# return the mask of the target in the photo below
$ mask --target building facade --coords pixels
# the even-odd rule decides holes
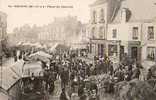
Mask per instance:
[[[0,40],[4,40],[2,39],[6,38],[7,34],[6,36],[7,24],[7,15],[5,13],[1,12],[0,13]]]
[[[91,13],[90,28],[90,34],[91,32],[90,41],[90,53],[94,56],[102,56],[107,55],[112,56],[113,59],[115,55],[117,59],[116,60],[119,58],[119,53],[116,52],[119,52],[119,46],[116,46],[120,44],[120,41],[116,40],[108,40],[108,29],[109,25],[111,22],[113,15],[114,17],[115,11],[118,7],[117,2],[116,0],[96,0],[91,6],[90,4],[91,9]],[[114,51],[107,50],[110,49]]]
[[[3,49],[2,51],[3,43],[5,43],[6,40],[5,40],[7,37],[7,31],[6,33],[7,29],[7,15],[5,13],[1,12],[0,13],[0,43],[1,41],[0,50],[0,56],[3,56],[3,51],[2,53]]]
[[[81,31],[84,25],[85,24],[83,24],[78,20],[76,16],[68,16],[66,17],[57,17],[53,19],[55,20],[51,23],[40,28],[40,31],[38,35],[38,39],[41,40],[59,41],[61,41],[65,43],[70,43],[76,40],[79,35],[81,35]]]
[[[156,17],[156,5],[154,5],[154,0],[124,0],[97,0],[90,6],[91,8],[91,14],[90,31],[91,35],[90,44],[90,53],[91,53],[95,56],[101,56],[108,55],[109,57],[118,61],[122,60],[122,57],[126,55],[135,60],[141,62],[149,60],[153,60],[154,61],[156,53],[156,47],[155,49],[156,43],[156,39],[155,22],[154,18]],[[145,2],[141,5],[139,5],[140,2]],[[147,10],[142,9],[145,7]],[[104,20],[102,22],[102,24],[100,20]]]

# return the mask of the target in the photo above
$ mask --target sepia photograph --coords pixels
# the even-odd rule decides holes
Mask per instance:
[[[0,100],[156,100],[156,0],[0,0]]]

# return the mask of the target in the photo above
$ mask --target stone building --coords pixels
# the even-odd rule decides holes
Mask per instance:
[[[94,55],[95,56],[102,56],[106,54],[108,54],[108,45],[113,43],[113,44],[115,43],[116,45],[120,43],[115,41],[108,41],[107,37],[108,27],[109,23],[111,23],[112,17],[114,13],[114,12],[118,5],[115,5],[117,1],[111,0],[98,0],[96,1],[91,5],[90,4],[91,9],[91,13],[90,28],[91,37],[90,38],[90,53]]]
[[[5,39],[7,38],[7,31],[6,33],[7,27],[7,15],[5,13],[1,12],[0,13],[0,43],[1,41],[0,50],[0,56],[3,56],[2,47],[3,43],[5,43]]]
[[[55,41],[59,41],[66,44],[70,44],[74,42],[78,42],[78,40],[80,36],[85,37],[85,34],[81,34],[84,33],[85,29],[85,24],[81,23],[82,22],[78,20],[76,16],[68,16],[66,17],[55,17],[53,22],[40,28],[40,30],[38,34],[38,38],[39,40],[50,41],[54,42]]]
[[[6,36],[7,24],[7,15],[5,13],[1,12],[0,13],[0,40],[3,40],[7,35]]]
[[[97,0],[90,6],[91,8],[91,14],[90,31],[91,35],[90,44],[90,53],[91,53],[96,56],[102,56],[105,54],[109,56],[113,59],[117,61],[119,61],[122,59],[123,55],[127,54],[130,58],[134,59],[140,62],[141,61],[149,60],[149,58],[153,60],[155,55],[156,37],[155,38],[156,33],[154,29],[155,28],[154,23],[154,19],[156,16],[156,9],[155,0],[103,0]],[[141,1],[143,3],[140,5]]]

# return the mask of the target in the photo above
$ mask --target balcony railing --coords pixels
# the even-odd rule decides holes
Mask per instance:
[[[93,21],[92,20],[91,24],[97,24],[97,22]]]
[[[133,40],[138,40],[138,37],[132,37]]]

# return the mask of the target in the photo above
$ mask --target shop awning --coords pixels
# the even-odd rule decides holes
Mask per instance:
[[[86,45],[75,45],[70,48],[71,50],[82,49],[86,49]]]
[[[32,54],[28,57],[32,60],[38,61],[42,61],[48,63],[50,62],[50,58],[53,57],[47,53],[43,52],[44,51],[40,51],[38,52],[37,52],[33,54]]]
[[[2,67],[1,71],[2,70],[1,72],[0,70],[0,83],[2,83],[2,88],[6,90],[7,90],[13,86],[18,80],[24,77],[29,77],[33,72],[35,76],[39,76],[43,75],[42,70],[43,72],[42,67],[42,65],[40,61],[25,62],[22,60],[21,60],[15,63],[11,66],[7,67]]]
[[[42,66],[42,65],[40,61],[32,61],[34,62],[29,62],[24,65],[23,68],[23,77],[28,77],[32,75],[33,72],[34,74],[34,76],[42,76],[43,75],[42,71],[43,73]]]
[[[2,88],[6,90],[7,90],[19,80],[22,76],[21,69],[22,71],[22,66],[24,62],[23,61],[19,61],[17,62],[11,66],[7,67],[2,67],[0,75],[0,81],[2,84]]]
[[[51,52],[53,52],[57,49],[55,48],[60,44],[57,43],[53,45],[50,49]]]
[[[29,57],[40,56],[40,57],[51,58],[52,56],[51,55],[47,53],[42,51],[39,51],[35,53],[30,55]]]
[[[2,89],[3,87],[6,91],[7,90],[18,81],[21,77],[20,77],[14,72],[9,68],[2,68],[3,70],[1,71],[3,71],[1,75],[0,76],[1,77],[0,81],[2,84]]]

